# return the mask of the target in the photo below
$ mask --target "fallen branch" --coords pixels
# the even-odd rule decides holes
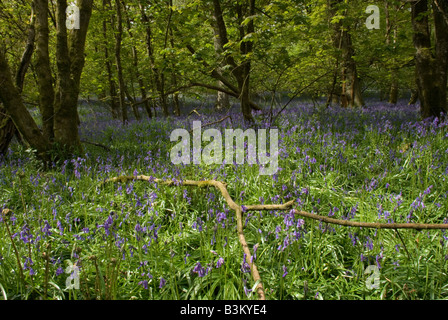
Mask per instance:
[[[210,126],[214,124],[220,123],[229,118],[231,119],[229,120],[232,120],[230,115],[227,115],[227,116],[219,120],[209,123],[205,124],[201,126],[201,129],[205,127]],[[188,132],[192,133],[193,129],[192,129]]]
[[[104,149],[107,151],[111,151],[112,150],[108,147],[104,145],[98,143],[92,142],[85,140],[79,140],[83,143],[89,144],[92,145],[103,148]]]
[[[246,260],[250,265],[252,277],[254,282],[258,282],[256,289],[258,296],[260,300],[266,300],[265,295],[260,275],[256,266],[252,261],[252,256],[245,238],[243,231],[242,206],[235,203],[228,193],[225,183],[219,181],[213,180],[200,181],[186,180],[178,181],[157,179],[152,177],[141,175],[135,176],[123,176],[111,178],[103,182],[103,184],[111,182],[120,182],[124,183],[128,181],[137,180],[152,182],[172,186],[177,186],[181,185],[186,186],[191,186],[204,187],[213,186],[219,190],[231,209],[235,211],[237,223],[237,230],[239,241],[243,248],[243,250],[246,255]]]
[[[356,227],[368,228],[385,229],[413,229],[417,230],[428,229],[448,229],[448,224],[433,224],[411,223],[393,223],[359,222],[347,220],[342,220],[319,215],[301,211],[294,210],[294,213],[301,216],[328,223],[333,224],[345,226]]]
[[[219,190],[230,208],[235,211],[237,223],[237,229],[239,241],[242,247],[251,268],[251,272],[253,280],[258,283],[256,290],[260,300],[265,300],[265,295],[260,275],[256,266],[252,261],[250,251],[243,232],[243,222],[242,213],[248,211],[273,210],[291,210],[295,202],[295,199],[283,204],[251,205],[238,205],[230,196],[228,192],[226,183],[214,180],[197,181],[191,180],[181,180],[177,181],[171,180],[164,180],[142,175],[134,176],[121,176],[108,179],[102,183],[119,182],[123,183],[134,180],[146,181],[171,186],[186,186],[207,187],[212,186]],[[448,229],[448,224],[432,224],[410,223],[389,223],[361,222],[337,219],[294,209],[292,209],[293,213],[297,215],[327,223],[345,226],[382,229],[414,229],[418,230],[427,229]]]

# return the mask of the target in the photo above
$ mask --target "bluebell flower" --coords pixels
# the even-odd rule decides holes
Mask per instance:
[[[241,267],[241,271],[244,273],[249,273],[250,271],[250,265],[246,262],[246,258],[247,256],[248,255],[244,254],[243,261]]]
[[[216,267],[216,268],[220,268],[223,264],[224,263],[224,259],[221,257],[220,257],[217,262]]]
[[[148,288],[148,281],[146,280],[142,280],[144,281],[141,281],[137,284],[142,285],[143,288],[147,290]]]
[[[58,276],[64,273],[64,270],[60,265],[56,271],[56,276]]]
[[[161,277],[159,285],[159,288],[163,288],[166,284],[166,280],[162,277]]]
[[[204,277],[206,275],[206,271],[205,268],[203,268],[200,262],[197,262],[195,266],[192,271],[195,273],[197,273],[199,277]]]
[[[47,220],[44,221],[44,225],[41,229],[42,233],[44,233],[45,236],[50,236],[52,234],[50,230],[51,228]]]
[[[287,269],[285,265],[282,266],[283,272],[282,278],[283,276],[283,278],[288,274]]]

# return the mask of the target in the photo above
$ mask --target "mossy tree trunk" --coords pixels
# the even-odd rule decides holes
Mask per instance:
[[[412,4],[412,22],[414,34],[413,39],[414,45],[416,49],[416,76],[418,92],[421,108],[421,114],[422,118],[434,116],[439,116],[447,111],[447,92],[448,42],[448,25],[446,17],[448,10],[448,5],[446,1],[431,1],[433,10],[435,34],[435,51],[432,50],[431,39],[431,35],[429,23],[429,0],[422,0]]]

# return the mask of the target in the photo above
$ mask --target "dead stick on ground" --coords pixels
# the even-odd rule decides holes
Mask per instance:
[[[111,178],[103,182],[103,184],[110,182],[125,182],[135,180],[139,180],[163,184],[170,186],[193,186],[202,187],[213,186],[219,190],[231,209],[235,211],[237,223],[238,238],[251,268],[252,277],[258,284],[256,290],[260,299],[265,301],[265,295],[260,275],[256,266],[252,261],[250,251],[243,232],[243,224],[242,213],[244,207],[244,211],[275,210],[290,210],[296,201],[292,200],[284,204],[258,205],[239,205],[235,203],[229,194],[225,183],[214,180],[197,181],[191,180],[181,180],[177,181],[169,180],[164,180],[142,175],[134,176],[123,176]],[[410,223],[385,223],[361,222],[337,219],[310,213],[293,209],[294,214],[327,223],[345,226],[370,228],[385,229],[414,229],[418,230],[425,229],[448,229],[448,224],[432,224]]]
[[[228,115],[223,118],[214,122],[208,123],[201,126],[201,129],[208,126],[215,124],[220,123],[229,118],[231,119],[231,117],[232,116]],[[193,129],[192,129],[188,132],[192,133]]]
[[[260,275],[256,266],[252,261],[252,256],[244,235],[243,230],[242,207],[235,203],[229,194],[225,183],[215,180],[197,181],[187,180],[177,181],[156,179],[148,176],[139,175],[137,176],[122,176],[109,179],[103,183],[114,182],[125,182],[133,180],[139,180],[163,184],[170,186],[193,186],[202,187],[213,186],[219,190],[231,209],[235,211],[237,223],[237,229],[239,241],[243,248],[243,250],[246,255],[246,259],[249,263],[253,280],[258,283],[256,289],[258,296],[261,301],[266,299]]]

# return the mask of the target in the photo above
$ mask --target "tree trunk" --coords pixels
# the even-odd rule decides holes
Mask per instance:
[[[340,20],[333,24],[334,31],[333,42],[334,47],[339,50],[341,65],[341,87],[342,91],[340,95],[341,99],[341,105],[344,107],[359,107],[364,105],[360,84],[357,71],[356,63],[353,57],[355,53],[352,43],[351,35],[343,25],[343,20]],[[339,3],[340,5],[344,0],[329,0],[328,4],[331,17],[333,17],[337,14]]]
[[[243,40],[247,34],[254,33],[254,27],[253,18],[255,15],[255,0],[249,0],[249,6],[244,8],[242,4],[238,3],[235,6],[237,17],[240,40],[241,41],[240,48],[240,53],[243,57],[244,61],[238,66],[230,55],[227,55],[227,63],[234,66],[232,73],[236,79],[238,84],[238,89],[240,93],[241,110],[245,121],[249,122],[253,122],[251,103],[250,98],[250,76],[251,62],[249,56],[253,50],[253,45],[252,41],[243,41]],[[221,11],[221,12],[217,14],[218,27],[220,30],[220,36],[228,42],[227,37],[227,33]],[[252,17],[247,24],[246,29],[243,24],[244,17]],[[219,0],[214,0],[215,6],[219,5]],[[245,15],[243,11],[247,11]],[[225,37],[221,35],[225,33]]]
[[[67,0],[57,0],[57,28],[56,39],[57,37],[56,50],[57,68],[58,72],[57,77],[56,90],[54,106],[54,141],[68,153],[83,151],[78,132],[79,120],[77,109],[80,86],[80,80],[85,61],[84,53],[86,37],[91,14],[92,12],[93,0],[78,0],[78,4],[80,12],[80,29],[74,29],[68,32],[66,26],[66,16]]]
[[[142,75],[140,74],[139,67],[139,59],[137,49],[134,44],[132,47],[132,56],[133,60],[132,61],[134,69],[134,73],[138,83],[142,100],[146,100],[146,95],[147,97],[145,86]],[[126,15],[126,25],[128,34],[131,39],[134,40],[134,36],[131,27],[131,23],[125,2],[123,0],[123,5],[124,11]],[[137,120],[142,119],[138,110],[138,107],[133,104],[132,108],[135,116]],[[147,112],[152,112],[150,110],[148,101],[144,101],[144,106]],[[135,92],[134,95],[135,98]]]
[[[224,47],[225,44],[220,36],[218,25],[218,19],[222,19],[222,12],[220,13],[220,9],[216,10],[213,10],[213,17],[211,23],[214,35],[214,46],[216,57],[220,62],[218,67],[216,71],[222,76],[222,72],[221,68],[225,66],[226,64],[223,54],[225,50]],[[228,109],[230,106],[229,96],[225,93],[217,90],[216,109],[219,111],[224,109]],[[217,86],[222,88],[225,86],[221,81],[217,80]],[[221,14],[221,17],[217,17],[215,14]],[[213,0],[218,1],[220,0]]]
[[[153,86],[158,92],[160,97],[159,100],[163,110],[164,116],[169,116],[168,109],[165,93],[164,95],[163,76],[156,66],[152,41],[152,31],[150,21],[146,14],[144,10],[144,3],[140,0],[139,3],[141,13],[142,21],[145,27],[146,35],[146,41],[147,53],[150,61],[150,65],[152,72],[152,78]]]
[[[47,140],[53,141],[54,137],[54,122],[53,118],[54,112],[53,105],[55,97],[52,74],[50,63],[49,48],[49,36],[48,13],[48,0],[36,0],[36,27],[37,31],[36,48],[36,61],[35,68],[37,79],[39,95],[39,107],[42,120],[42,131]]]
[[[3,108],[1,102],[0,105],[0,159],[2,155],[3,156],[6,156],[7,151],[10,143],[14,136],[16,130],[13,122],[10,117],[6,114],[6,110]]]
[[[113,119],[118,119],[120,116],[119,102],[117,100],[117,93],[116,84],[113,78],[112,68],[112,64],[110,60],[109,52],[109,48],[107,34],[107,21],[105,18],[103,21],[103,29],[104,47],[105,63],[108,80],[109,86],[109,94],[110,98],[109,100],[110,108],[112,115]],[[106,9],[106,4],[111,4],[107,0],[103,0],[103,11],[107,10]]]
[[[27,40],[24,52],[23,52],[20,64],[18,70],[16,74],[16,85],[19,91],[22,92],[25,79],[25,76],[31,62],[31,61],[35,46],[35,39],[36,35],[35,26],[35,22],[36,18],[35,13],[35,4],[36,0],[31,2],[31,14],[30,23],[29,27]]]
[[[446,13],[448,6],[446,2],[438,1],[437,5],[433,5],[435,29],[435,53],[432,52],[431,45],[431,38],[428,14],[429,10],[428,5],[428,0],[422,0],[412,4],[412,22],[414,33],[413,40],[416,51],[416,73],[418,93],[421,107],[421,116],[425,118],[433,116],[440,116],[440,112],[446,112],[446,97],[448,54],[448,25],[443,17],[443,13]]]
[[[123,72],[121,60],[121,46],[123,29],[122,24],[122,16],[121,5],[119,0],[115,0],[117,18],[116,22],[115,39],[115,58],[119,88],[119,101],[123,123],[127,123],[128,119],[127,107],[125,97],[125,85],[123,77]]]
[[[31,62],[32,56],[34,51],[35,33],[35,3],[34,0],[31,4],[31,16],[26,45],[16,74],[16,86],[20,94],[22,92],[25,79],[26,73]],[[6,155],[10,143],[15,135],[21,143],[22,139],[19,132],[16,128],[11,118],[7,113],[0,103],[0,154]]]
[[[389,47],[393,41],[393,45],[392,50],[394,51],[396,50],[397,34],[397,27],[396,23],[392,23],[390,19],[389,8],[389,4],[387,0],[385,1],[386,21],[386,43]],[[396,64],[397,63],[395,58],[392,58],[392,65],[390,69],[390,80],[389,99],[389,103],[396,104],[398,100],[398,70]],[[393,30],[393,39],[391,42],[391,34]]]
[[[66,25],[66,18],[67,0],[57,0],[56,31],[56,53],[57,79],[53,105],[54,111],[52,115],[53,121],[54,142],[58,144],[67,155],[77,151],[82,151],[78,130],[79,121],[77,107],[81,75],[84,64],[84,51],[87,31],[92,10],[93,0],[77,0],[80,12],[80,28],[70,31],[69,38]],[[31,147],[36,150],[41,157],[47,159],[46,153],[50,148],[50,141],[47,136],[43,135],[23,103],[20,92],[13,84],[9,67],[6,60],[4,52],[0,50],[0,98],[7,112],[13,120],[16,127]],[[43,62],[44,69],[47,57],[46,49],[48,45],[48,40],[44,15],[48,13],[48,0],[38,0],[36,4],[36,20],[38,32],[38,43],[37,62]],[[40,92],[44,97],[46,92]],[[40,91],[45,90],[39,86]],[[46,84],[51,83],[49,80]]]
[[[42,134],[23,102],[19,91],[15,86],[12,77],[10,69],[5,56],[4,49],[0,47],[0,83],[2,84],[0,87],[0,101],[4,104],[4,108],[13,121],[15,126],[33,149],[35,149],[40,156],[45,157],[45,154],[48,149],[49,142]]]

